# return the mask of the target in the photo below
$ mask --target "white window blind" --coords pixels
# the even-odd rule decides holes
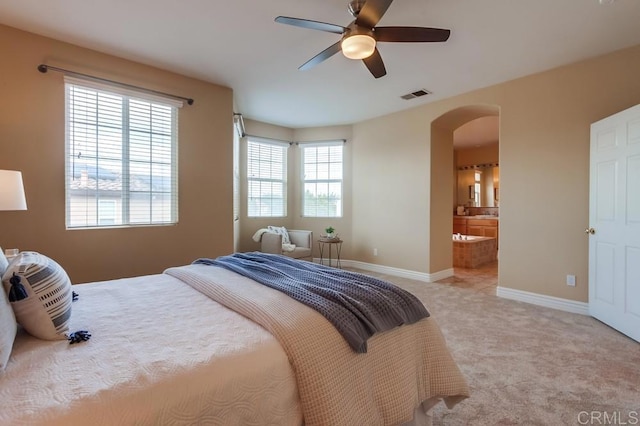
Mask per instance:
[[[66,77],[66,224],[68,229],[98,227],[175,224],[178,218],[177,161],[178,108],[182,104],[176,101],[120,89],[102,84]]]
[[[252,217],[284,217],[287,213],[286,207],[287,201],[287,182],[286,178],[287,170],[287,154],[288,143],[268,141],[249,137],[247,144],[247,174],[248,192],[247,216]]]
[[[300,144],[302,153],[303,192],[303,217],[341,217],[343,212],[342,208],[343,198],[342,192],[343,184],[343,141],[322,143]]]

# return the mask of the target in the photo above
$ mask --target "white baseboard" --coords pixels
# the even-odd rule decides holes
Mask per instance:
[[[341,265],[344,267],[351,267],[368,271],[376,272],[404,278],[412,279],[425,282],[431,282],[450,277],[454,275],[454,271],[453,268],[446,270],[437,272],[433,274],[413,271],[404,269],[357,261],[349,260],[341,260]],[[336,266],[335,258],[331,266]],[[319,263],[319,259],[314,259],[314,262]]]
[[[498,286],[496,292],[496,296],[504,298],[524,302],[577,314],[589,315],[589,308],[588,303],[575,301],[508,288]],[[452,268],[431,274],[419,272],[398,268],[352,260],[341,260],[341,265],[344,266],[411,279],[426,282],[433,282],[450,277],[454,275],[454,269]],[[314,258],[314,262],[319,263],[319,258]],[[336,266],[335,258],[331,266]]]
[[[502,287],[498,286],[496,293],[498,297],[519,301],[573,313],[585,315],[589,315],[589,309],[588,304],[584,302],[580,302],[534,293]]]
[[[440,280],[454,276],[454,268],[444,270],[440,271],[430,274],[426,274],[430,277],[430,282],[434,282]]]

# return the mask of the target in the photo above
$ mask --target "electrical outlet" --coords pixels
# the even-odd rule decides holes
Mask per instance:
[[[375,248],[373,250],[373,256],[377,256],[378,254],[378,250],[379,249]]]
[[[572,286],[575,287],[576,283],[576,276],[574,275],[567,275],[566,278],[566,283],[568,286]]]

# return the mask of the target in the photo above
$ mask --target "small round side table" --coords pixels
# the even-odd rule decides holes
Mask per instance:
[[[320,238],[318,242],[320,254],[320,264],[324,265],[325,258],[324,253],[325,245],[328,245],[328,266],[332,266],[332,247],[335,247],[336,255],[336,267],[341,268],[340,256],[343,240],[336,238],[330,239],[326,239]]]

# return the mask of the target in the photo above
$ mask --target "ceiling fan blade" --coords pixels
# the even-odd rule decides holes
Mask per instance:
[[[355,21],[356,25],[366,27],[371,29],[378,23],[389,7],[393,0],[366,0]]]
[[[443,42],[448,40],[451,31],[447,29],[416,27],[410,27],[394,26],[392,27],[376,27],[374,31],[374,36],[378,42]]]
[[[317,65],[323,61],[329,58],[335,54],[341,51],[341,41],[339,41],[332,45],[315,56],[305,63],[299,67],[299,70],[306,70],[311,68]]]
[[[343,34],[345,32],[346,28],[338,25],[316,21],[296,18],[281,16],[275,17],[275,22],[283,24],[291,25],[308,29],[318,30],[328,32],[339,34]]]
[[[379,52],[376,47],[373,54],[367,58],[363,59],[363,61],[371,73],[376,79],[382,77],[386,75],[386,70],[383,61]]]

